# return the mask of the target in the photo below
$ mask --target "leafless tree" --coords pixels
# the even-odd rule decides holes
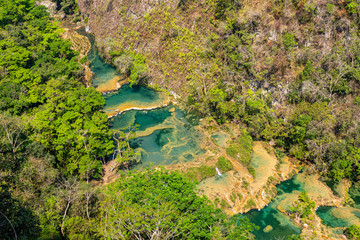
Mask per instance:
[[[1,211],[0,213],[7,221],[8,221],[11,226],[13,230],[14,234],[16,240],[18,239],[17,236],[15,229],[13,225],[10,220],[5,216],[7,215],[4,215]]]
[[[94,188],[88,183],[90,182],[87,182],[85,188],[84,195],[86,202],[86,214],[89,221],[90,219],[90,212],[89,208],[91,200],[94,196],[96,192]]]
[[[66,206],[65,206],[61,227],[61,233],[64,237],[64,227],[65,219],[67,215],[69,209],[73,202],[75,201],[81,196],[80,183],[76,178],[71,178],[62,181],[59,186],[59,191],[58,193],[65,201]]]
[[[4,131],[4,135],[5,141],[9,143],[14,160],[16,159],[16,153],[23,144],[27,141],[28,141],[26,137],[23,136],[23,133],[25,133],[28,125],[28,121],[23,121],[21,118],[17,117],[9,117],[5,115],[1,114],[0,117],[0,125]]]
[[[125,208],[120,208],[118,203],[126,200],[120,194],[112,201],[107,202],[106,206],[103,210],[103,217],[110,220],[105,220],[106,225],[101,227],[105,237],[112,239],[128,239],[127,235],[130,233],[132,239],[143,240],[147,239],[156,240],[162,240],[173,239],[184,233],[180,231],[180,224],[184,219],[180,218],[170,227],[163,221],[165,221],[172,217],[174,209],[174,205],[160,201],[155,208],[150,207],[151,210],[144,215],[141,209]],[[145,224],[139,224],[139,221],[143,222],[146,218]],[[151,221],[151,228],[144,225],[150,224]]]

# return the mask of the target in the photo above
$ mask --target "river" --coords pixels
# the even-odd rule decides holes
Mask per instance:
[[[153,165],[165,165],[181,163],[191,161],[197,156],[203,153],[198,143],[202,142],[203,135],[194,128],[199,124],[199,116],[194,112],[189,111],[184,104],[180,103],[174,104],[168,100],[169,96],[162,92],[158,92],[147,87],[141,86],[131,86],[128,84],[123,84],[118,90],[104,94],[105,101],[104,112],[110,117],[110,122],[111,128],[119,130],[126,131],[132,126],[138,125],[136,132],[137,138],[130,142],[130,146],[141,153],[141,162],[135,168],[144,168]],[[114,68],[102,60],[99,55],[95,45],[94,44],[88,58],[91,63],[90,68],[95,73],[93,82],[93,86],[97,88],[106,89],[111,88],[112,80],[119,77],[119,75]]]
[[[141,153],[141,162],[135,168],[139,169],[156,165],[169,165],[190,162],[204,153],[200,145],[204,138],[204,134],[196,129],[200,122],[200,118],[195,112],[191,112],[184,104],[180,103],[175,104],[170,101],[168,96],[162,92],[158,92],[143,86],[132,86],[125,84],[121,86],[114,84],[118,82],[121,77],[114,68],[101,59],[94,43],[89,57],[91,70],[95,73],[93,86],[101,91],[115,88],[119,90],[104,94],[105,101],[104,112],[109,115],[111,128],[126,131],[132,126],[137,125],[136,138],[130,142],[132,148]],[[243,214],[261,228],[254,232],[256,239],[284,239],[289,235],[301,233],[301,228],[293,223],[291,219],[283,213],[289,207],[291,200],[295,200],[301,191],[305,190],[312,196],[330,201],[334,196],[330,189],[312,176],[301,173],[292,178],[277,185],[277,195],[266,207],[260,210],[255,209]],[[359,224],[360,210],[360,192],[358,187],[351,187],[350,195],[354,200],[351,206],[344,207],[324,206],[318,208],[317,213],[324,223],[330,230],[332,237],[339,237],[343,232],[343,227],[348,227],[352,224]],[[212,137],[221,146],[225,146],[229,136],[220,132],[215,132]],[[228,175],[224,174],[222,179],[213,177],[207,180],[208,184],[216,185],[227,184]]]

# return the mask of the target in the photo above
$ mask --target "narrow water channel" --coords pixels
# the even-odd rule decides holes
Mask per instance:
[[[284,214],[278,209],[279,205],[289,197],[292,193],[302,191],[303,189],[303,185],[295,181],[295,177],[291,179],[283,182],[277,186],[277,195],[268,206],[260,210],[255,209],[250,211],[243,215],[249,218],[251,222],[255,223],[260,229],[254,232],[255,238],[261,240],[276,239],[286,239],[286,237],[295,234],[300,234],[301,229],[294,224],[289,217]]]
[[[130,143],[133,148],[141,152],[141,163],[135,168],[139,169],[155,165],[166,165],[187,162],[204,153],[200,146],[204,136],[195,128],[200,124],[199,117],[195,112],[189,112],[186,106],[180,103],[175,105],[171,103],[162,107],[155,107],[164,102],[164,94],[143,86],[137,86],[123,85],[120,89],[104,95],[105,101],[104,112],[111,116],[110,122],[111,128],[126,131],[131,126],[137,125],[136,136]],[[259,230],[254,232],[256,239],[284,239],[293,234],[300,234],[301,229],[294,224],[289,217],[282,213],[291,200],[295,199],[304,188],[305,184],[295,177],[287,181],[283,182],[277,186],[278,195],[263,210],[252,210],[245,214],[252,222],[259,226]],[[350,194],[355,201],[352,207],[346,210],[348,214],[341,217],[344,210],[333,207],[320,207],[317,212],[327,226],[334,228],[341,227],[347,227],[360,219],[360,195],[359,188],[353,188]],[[104,86],[119,75],[114,68],[102,60],[99,55],[96,46],[92,43],[93,47],[89,56],[91,70],[95,73],[93,87]],[[230,136],[226,135],[215,133],[211,136],[220,146],[225,145]],[[342,230],[335,229],[335,234],[341,234]],[[124,109],[128,110],[119,114],[117,114]],[[348,216],[354,217],[349,221]]]
[[[137,125],[136,135],[137,137],[130,142],[130,146],[141,153],[141,163],[134,168],[141,168],[148,167],[152,165],[165,165],[174,164],[191,161],[197,156],[203,153],[200,144],[204,136],[194,128],[199,124],[199,116],[194,112],[189,111],[184,104],[180,103],[175,105],[171,103],[165,104],[167,96],[164,93],[155,91],[145,86],[131,86],[125,83],[120,89],[104,95],[105,101],[104,111],[110,118],[111,128],[119,130],[126,131],[132,126]],[[115,69],[100,58],[97,48],[92,42],[93,46],[89,56],[91,70],[95,73],[93,84],[94,87],[103,86],[109,84],[111,80],[119,76]]]
[[[344,206],[340,207],[324,206],[319,207],[316,212],[318,216],[322,219],[323,223],[335,234],[343,234],[344,228],[348,228],[352,225],[360,225],[360,184],[356,184],[351,186],[348,193],[349,197],[348,203]]]

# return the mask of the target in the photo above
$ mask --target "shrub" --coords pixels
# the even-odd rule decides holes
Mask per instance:
[[[302,218],[310,218],[310,216],[312,213],[312,211],[315,207],[315,202],[310,199],[306,191],[304,191],[300,193],[300,194],[297,201],[295,202],[293,206],[289,207],[289,211],[295,215],[295,216],[299,216]]]
[[[221,199],[220,206],[222,209],[228,208],[232,206],[224,199]]]
[[[256,204],[254,200],[253,199],[249,199],[246,204],[245,207],[247,209],[251,208],[256,206]]]
[[[224,157],[222,156],[218,158],[218,163],[217,161],[216,166],[223,172],[227,172],[233,169],[233,165],[232,165],[231,161],[230,161]]]
[[[290,50],[295,46],[296,42],[293,34],[286,32],[285,32],[283,36],[283,43],[285,47],[286,50]]]
[[[211,177],[216,175],[216,171],[214,166],[210,166],[202,165],[198,167],[193,167],[188,169],[184,176],[193,181],[197,181],[199,182],[205,179],[206,178]]]
[[[355,225],[351,225],[350,227],[345,230],[345,233],[349,239],[360,239],[360,226]]]
[[[139,84],[142,85],[146,85],[148,81],[148,67],[144,56],[138,53],[130,52],[124,52],[114,51],[110,53],[114,58],[113,62],[114,64],[120,72],[125,74],[129,76],[130,82],[131,85],[135,85]]]
[[[357,10],[357,3],[352,1],[353,2],[351,2],[348,4],[347,4],[346,8],[348,12],[348,13],[352,14],[356,14]]]
[[[242,135],[235,140],[232,140],[227,149],[226,147],[226,153],[230,156],[234,158],[241,163],[246,166],[250,166],[249,165],[251,161],[252,149],[253,142],[251,137],[247,132],[246,130],[242,130]]]
[[[253,166],[249,165],[248,164],[247,168],[250,174],[254,177],[256,176],[255,168]]]
[[[241,201],[243,197],[244,196],[240,193],[237,193],[239,201]]]
[[[354,100],[354,104],[360,106],[360,97],[358,96],[356,96]]]

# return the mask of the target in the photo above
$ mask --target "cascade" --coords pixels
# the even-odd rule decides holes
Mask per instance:
[[[194,114],[190,114],[181,104],[175,105],[166,101],[163,94],[143,86],[137,86],[131,87],[127,85],[118,86],[119,75],[114,68],[101,59],[94,44],[89,57],[92,71],[96,74],[93,83],[101,93],[111,89],[110,93],[104,96],[106,102],[103,111],[108,114],[112,128],[119,130],[126,131],[130,126],[137,125],[136,136],[130,143],[131,147],[141,153],[141,164],[135,168],[143,168],[155,165],[166,165],[190,162],[196,157],[204,153],[199,144],[205,138],[194,127],[199,124],[199,117]],[[278,194],[263,210],[255,209],[243,214],[261,228],[254,232],[256,239],[269,239],[284,238],[293,234],[300,234],[302,229],[295,225],[288,216],[279,211],[278,206],[282,203],[286,204],[286,199],[299,194],[304,188],[303,184],[295,178],[284,182],[277,186]],[[359,223],[360,209],[351,208],[347,211],[352,218],[342,222],[339,216],[342,209],[338,210],[334,207],[320,207],[317,212],[324,222],[335,223],[339,226],[349,226],[352,222]],[[217,179],[207,179],[208,183],[218,187],[218,184],[227,184],[231,179],[227,173],[223,175],[216,166]],[[218,145],[225,147],[230,135],[216,132],[211,136]],[[360,190],[352,197],[357,199],[356,208],[359,208]],[[267,167],[267,162],[260,162],[258,167]],[[122,115],[116,115],[122,111]],[[333,213],[337,214],[334,218]]]
[[[92,37],[88,35],[93,45],[88,57],[91,63],[90,67],[94,74],[93,85],[98,91],[104,93],[105,104],[103,110],[108,116],[111,128],[125,132],[134,127],[131,126],[137,126],[135,132],[136,138],[131,140],[129,144],[140,156],[140,162],[134,168],[139,169],[159,165],[170,165],[192,161],[196,157],[204,153],[199,143],[203,142],[204,135],[194,128],[200,123],[200,118],[195,112],[189,111],[185,105],[181,103],[175,104],[171,103],[170,98],[166,93],[153,90],[145,86],[133,85],[126,84],[124,77],[117,72],[116,69],[101,59],[97,48]]]
[[[216,166],[216,171],[218,176],[222,176],[222,175],[218,168]]]

